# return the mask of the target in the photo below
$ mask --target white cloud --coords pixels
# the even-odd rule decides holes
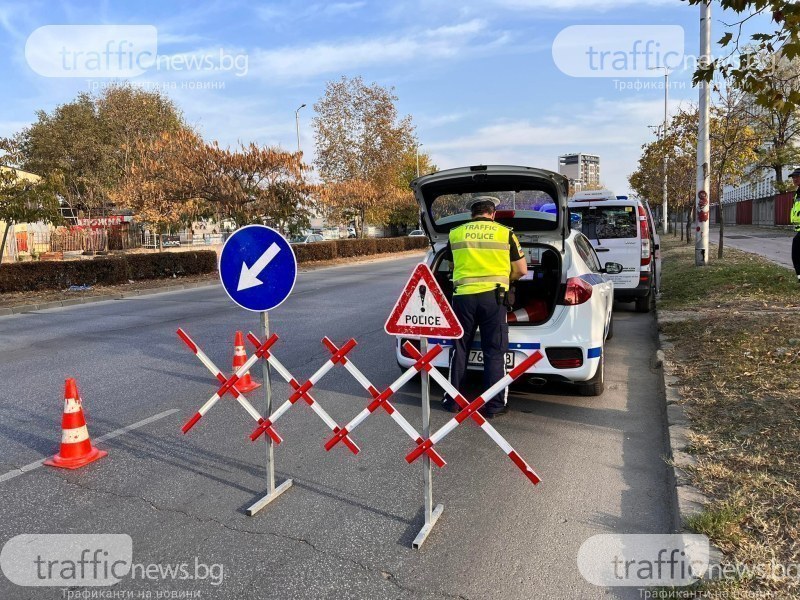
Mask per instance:
[[[467,55],[478,54],[488,48],[504,44],[507,39],[503,33],[488,31],[484,21],[477,19],[451,26],[429,29],[403,35],[353,39],[342,42],[326,42],[305,46],[287,47],[276,49],[258,49],[250,52],[250,71],[265,80],[306,78],[328,73],[335,73],[377,65],[412,62],[423,57],[428,63]]]
[[[425,150],[431,153],[434,161],[441,169],[472,164],[519,164],[557,170],[557,155],[570,152],[586,152],[601,155],[601,181],[619,194],[628,191],[627,177],[636,167],[642,143],[654,139],[645,124],[657,122],[663,106],[659,100],[640,100],[598,99],[590,105],[560,106],[558,114],[550,114],[528,120],[501,120],[476,128],[473,133],[445,140],[426,142]]]

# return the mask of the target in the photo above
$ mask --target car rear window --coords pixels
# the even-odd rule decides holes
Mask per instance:
[[[570,207],[570,213],[581,215],[581,232],[591,240],[598,239],[609,239],[636,238],[638,234],[636,213],[633,206],[604,206],[600,207]]]
[[[557,220],[557,211],[554,199],[547,192],[536,190],[522,190],[520,191],[483,191],[478,193],[446,194],[437,196],[433,202],[431,208],[432,217],[437,226],[445,225],[468,221],[470,217],[470,211],[469,207],[476,197],[483,196],[492,196],[501,201],[497,208],[499,222],[509,219],[533,218],[546,224],[541,229],[553,229]]]

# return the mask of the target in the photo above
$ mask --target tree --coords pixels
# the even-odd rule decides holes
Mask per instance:
[[[662,203],[663,167],[663,157],[667,157],[668,196],[674,199],[676,209],[680,207],[680,213],[687,211],[687,220],[691,220],[695,192],[696,148],[698,112],[696,106],[681,110],[671,117],[666,134],[653,142],[643,145],[643,152],[636,171],[629,176],[629,183],[636,194],[651,201],[654,206]],[[690,229],[687,225],[687,244],[690,239]]]
[[[220,147],[216,142],[207,145],[197,134],[187,130],[179,130],[150,141],[138,141],[134,149],[137,159],[131,163],[125,178],[113,195],[116,201],[130,206],[142,220],[154,225],[159,231],[209,210],[235,218],[240,223],[268,221],[291,228],[307,219],[307,203],[311,188],[303,179],[307,166],[303,164],[299,153],[290,153],[253,144],[234,150]]]
[[[50,113],[38,110],[36,122],[21,131],[8,141],[19,148],[20,168],[43,176],[58,175],[64,182],[63,199],[73,210],[82,210],[91,216],[91,212],[107,210],[110,193],[121,181],[135,156],[136,142],[154,140],[164,133],[186,128],[180,114],[171,101],[159,93],[139,90],[126,85],[115,85],[107,88],[97,97],[84,93],[71,102],[58,106]]]
[[[411,227],[415,228],[419,226],[419,218],[420,208],[414,196],[410,191],[410,184],[417,176],[417,158],[420,176],[438,171],[438,167],[432,163],[430,155],[423,153],[417,154],[416,146],[406,149],[403,155],[398,187],[408,192],[401,197],[393,208],[388,218],[388,224],[400,227]]]
[[[58,193],[61,183],[55,178],[23,177],[13,165],[19,160],[19,150],[7,141],[2,141],[0,145],[0,150],[4,151],[3,161],[11,166],[0,166],[0,220],[5,222],[5,226],[0,244],[0,263],[1,263],[9,230],[15,223],[38,222],[56,222],[60,220]]]
[[[398,191],[404,158],[415,146],[410,116],[399,118],[395,104],[397,98],[392,91],[377,84],[366,85],[360,77],[350,79],[344,78],[327,84],[324,96],[314,105],[316,113],[313,123],[315,132],[316,154],[315,165],[324,184],[322,196],[326,213],[340,218],[349,215],[356,217],[356,226],[363,237],[365,217],[383,224],[394,209],[391,203],[402,201],[403,194]]]
[[[694,83],[713,80],[715,73],[720,73],[735,86],[754,97],[757,104],[765,108],[792,109],[800,108],[800,90],[798,86],[799,71],[784,73],[781,77],[783,85],[779,86],[770,85],[769,80],[773,78],[776,67],[776,59],[792,61],[800,55],[800,4],[791,0],[720,0],[721,8],[734,12],[741,17],[738,21],[726,25],[727,31],[717,43],[731,51],[727,56],[708,62],[699,62],[694,75]],[[743,24],[758,15],[770,14],[775,25],[773,31],[753,33],[746,42],[741,39]],[[707,0],[687,0],[692,5],[701,4]]]
[[[717,90],[719,100],[711,108],[710,132],[712,155],[712,186],[711,195],[719,204],[719,220],[718,259],[724,258],[724,212],[722,208],[722,186],[737,183],[744,176],[747,168],[757,160],[758,135],[750,123],[747,113],[743,110],[744,96],[742,92],[733,88],[728,88],[724,91]]]
[[[783,172],[786,165],[795,165],[799,158],[797,144],[800,133],[800,107],[789,103],[777,103],[764,106],[756,95],[745,93],[740,104],[747,116],[749,122],[755,132],[755,145],[758,149],[758,158],[754,161],[760,168],[774,171],[777,191],[785,191],[786,185],[783,178]],[[790,75],[800,72],[800,60],[789,61],[785,59],[781,59],[776,62],[774,71],[764,77],[764,90],[776,95],[787,94],[791,90],[800,91],[800,80]]]

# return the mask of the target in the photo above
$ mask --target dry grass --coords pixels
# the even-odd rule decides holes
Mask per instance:
[[[664,305],[693,317],[662,323],[662,329],[674,344],[669,356],[676,364],[686,408],[695,433],[690,450],[699,460],[689,473],[694,485],[714,499],[704,514],[692,520],[694,530],[707,534],[731,562],[754,566],[773,562],[784,565],[800,563],[800,306],[800,286],[790,280],[788,270],[742,252],[726,250],[727,258],[708,269],[698,270],[693,266],[693,248],[667,243],[664,266]],[[713,590],[740,594],[746,591],[766,593],[769,598],[800,598],[800,583],[796,577],[744,577],[715,584]],[[752,285],[742,287],[752,275]],[[739,283],[732,288],[729,279]]]

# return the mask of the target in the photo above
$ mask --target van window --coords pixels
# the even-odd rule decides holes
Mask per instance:
[[[602,206],[600,207],[571,207],[569,211],[580,214],[582,221],[582,233],[587,236],[590,240],[599,239],[637,238],[638,232],[637,214],[634,206]]]

